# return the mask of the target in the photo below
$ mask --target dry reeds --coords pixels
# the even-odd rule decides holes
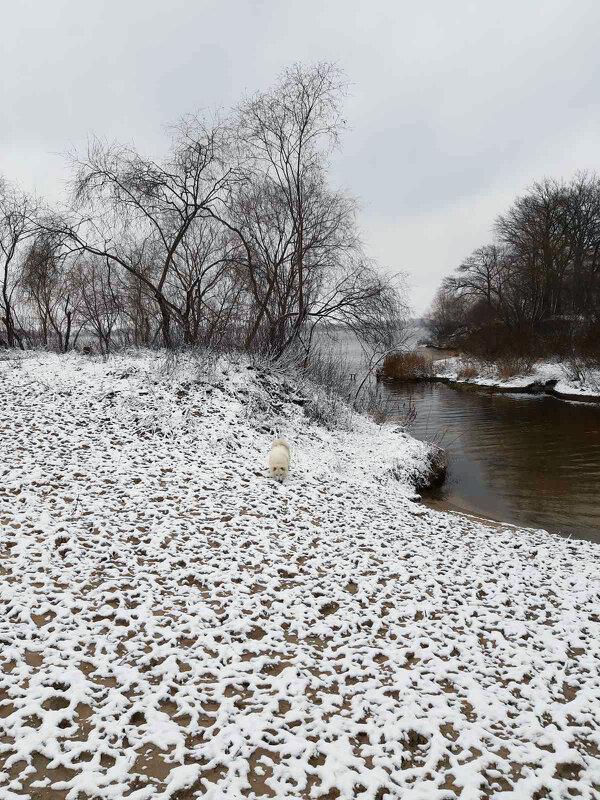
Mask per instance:
[[[414,351],[404,353],[400,352],[391,354],[385,357],[380,373],[382,377],[390,379],[401,380],[421,380],[433,377],[433,371],[432,362],[423,355]]]

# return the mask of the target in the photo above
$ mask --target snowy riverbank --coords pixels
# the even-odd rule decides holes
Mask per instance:
[[[427,449],[401,431],[341,412],[332,431],[316,424],[322,400],[309,394],[303,407],[298,388],[239,363],[178,363],[151,354],[101,359],[36,354],[0,362],[0,798],[167,798],[308,797],[444,799],[596,797],[600,786],[600,615],[600,566],[597,545],[504,526],[489,527],[464,517],[433,512],[414,502],[414,484],[427,468]],[[265,456],[274,433],[287,437],[292,447],[292,477],[282,486],[266,477]]]
[[[436,359],[434,377],[456,383],[467,384],[507,391],[544,391],[564,399],[600,402],[600,370],[584,369],[575,369],[566,362],[539,362],[519,374],[507,375],[495,364],[488,364],[458,356],[445,359]]]

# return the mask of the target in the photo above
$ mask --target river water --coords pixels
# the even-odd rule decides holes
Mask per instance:
[[[437,442],[447,450],[449,463],[448,476],[442,487],[428,494],[426,504],[441,510],[452,509],[522,526],[543,528],[549,531],[600,542],[600,405],[568,402],[546,395],[491,393],[482,390],[454,388],[441,383],[380,384],[383,399],[387,401],[391,418],[401,419],[409,405],[413,403],[417,414],[409,432],[418,439]],[[345,335],[335,344],[351,368],[358,369],[360,380],[360,349],[352,338]]]
[[[411,399],[416,409],[416,418],[409,432],[418,439],[438,442],[446,449],[449,459],[448,476],[443,486],[427,495],[428,504],[441,509],[452,508],[523,526],[538,527],[561,534],[600,541],[600,406],[562,401],[550,396],[538,395],[492,393],[470,389],[456,389],[441,383],[386,385],[383,390],[400,408]]]

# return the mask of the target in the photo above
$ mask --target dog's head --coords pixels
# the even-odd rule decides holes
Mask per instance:
[[[272,477],[280,482],[282,482],[287,477],[288,473],[288,468],[283,465],[274,465],[271,470]]]

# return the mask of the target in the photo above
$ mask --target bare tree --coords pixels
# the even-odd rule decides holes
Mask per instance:
[[[148,347],[157,339],[161,328],[161,317],[152,291],[147,284],[152,283],[154,274],[153,265],[148,260],[143,252],[136,254],[131,250],[132,259],[136,269],[135,273],[124,269],[118,264],[111,260],[111,282],[116,285],[118,294],[122,301],[123,324],[119,332],[121,343],[129,345]],[[144,280],[138,277],[137,273],[142,274]]]
[[[445,280],[437,291],[430,309],[426,317],[425,323],[435,345],[443,347],[455,341],[459,335],[464,334],[466,330],[466,321],[467,305],[465,296],[460,291],[453,278]]]
[[[338,273],[344,260],[352,261],[361,252],[356,230],[353,201],[316,183],[306,188],[306,207],[304,213],[304,251],[302,280],[296,259],[297,245],[296,229],[282,188],[267,176],[241,188],[230,207],[237,234],[243,244],[237,254],[239,268],[252,302],[246,341],[247,349],[262,337],[266,337],[270,349],[283,351],[300,333],[318,304],[323,300],[322,291],[327,291],[332,273]]]
[[[55,336],[59,352],[66,352],[75,344],[86,320],[80,316],[81,286],[70,253],[59,240],[44,234],[39,234],[27,253],[23,269],[23,288],[36,310],[45,345],[50,344],[51,337]]]
[[[294,342],[302,341],[309,347],[315,325],[331,319],[373,339],[376,329],[381,336],[398,303],[391,282],[381,278],[364,256],[357,232],[354,200],[327,186],[328,157],[344,125],[339,108],[346,81],[336,66],[320,63],[308,70],[298,65],[286,71],[275,88],[244,101],[229,122],[208,127],[192,117],[175,126],[170,157],[161,164],[142,157],[132,148],[91,141],[86,158],[74,157],[73,208],[63,219],[49,214],[43,224],[45,233],[58,235],[68,242],[73,254],[85,253],[89,280],[82,284],[82,297],[87,317],[106,349],[118,294],[123,316],[133,325],[136,342],[154,343],[159,331],[164,346],[225,338],[227,325],[245,336],[242,343],[249,350],[264,342],[278,356]],[[110,274],[110,282],[102,284],[104,274]]]
[[[225,160],[227,133],[223,125],[206,126],[197,118],[186,118],[174,128],[170,158],[162,165],[143,157],[130,147],[104,144],[95,138],[90,144],[86,158],[72,157],[75,174],[73,185],[74,212],[66,220],[48,220],[47,226],[65,232],[74,247],[120,266],[148,290],[160,309],[162,341],[168,348],[174,344],[171,332],[171,320],[183,321],[186,312],[168,294],[169,279],[182,244],[195,220],[208,212],[235,178],[235,173]]]
[[[182,326],[184,344],[209,343],[218,329],[222,327],[224,318],[230,319],[232,310],[229,304],[241,302],[242,287],[236,267],[236,252],[240,247],[228,230],[211,218],[199,218],[194,221],[173,260],[173,266],[168,283],[168,294],[181,310],[178,320]]]
[[[568,204],[568,189],[563,183],[547,179],[534,185],[527,194],[517,199],[506,214],[499,216],[496,222],[496,228],[500,241],[510,248],[512,262],[518,269],[518,282],[524,317],[532,324],[563,313],[564,288],[571,257],[571,235],[563,222]]]
[[[82,257],[77,260],[75,267],[78,285],[80,289],[81,305],[81,312],[89,328],[94,332],[102,354],[108,354],[111,349],[113,331],[123,313],[123,298],[115,283],[113,272],[115,267],[109,258],[103,260],[98,257]]]
[[[580,172],[575,175],[568,188],[566,203],[562,219],[566,235],[570,238],[571,248],[571,258],[567,288],[566,307],[571,314],[582,314],[588,317],[596,316],[600,307],[600,179],[594,174]]]
[[[446,290],[452,289],[466,296],[482,299],[491,307],[497,307],[502,301],[507,273],[507,264],[506,249],[495,244],[477,248],[457,269],[458,276],[447,281]]]
[[[274,88],[244,101],[238,109],[237,139],[252,181],[267,200],[261,212],[274,227],[272,236],[264,236],[265,225],[254,226],[258,234],[245,241],[249,263],[249,278],[253,286],[257,308],[255,323],[249,335],[250,342],[259,329],[268,310],[284,265],[297,293],[294,324],[297,331],[305,322],[307,310],[307,270],[311,247],[309,227],[314,231],[316,211],[315,188],[326,183],[327,157],[337,143],[344,124],[340,109],[340,100],[346,86],[344,75],[334,64],[320,63],[309,69],[296,65],[285,71]],[[271,268],[265,291],[258,292],[259,283],[254,272],[262,268]],[[260,255],[266,243],[271,252],[261,264]]]
[[[449,308],[454,318],[459,310],[464,334],[478,334],[470,337],[472,346],[484,343],[488,352],[522,352],[530,355],[551,352],[561,355],[578,345],[578,339],[586,348],[593,347],[600,333],[600,181],[595,174],[579,173],[569,182],[546,179],[535,184],[495,221],[498,243],[479,248],[460,265],[455,276],[445,279],[432,318],[435,325],[446,324]]]
[[[16,317],[16,301],[22,278],[22,264],[26,243],[36,232],[36,225],[34,219],[38,203],[31,197],[21,192],[0,177],[0,303],[1,321],[4,326],[8,347],[23,346],[22,336],[19,332]]]
[[[265,347],[278,356],[296,341],[309,349],[316,326],[327,321],[341,324],[352,330],[373,333],[372,319],[378,316],[376,328],[382,332],[390,313],[391,283],[382,279],[364,256],[356,226],[356,204],[353,199],[328,187],[327,161],[344,125],[339,106],[346,86],[344,76],[335,65],[321,63],[307,69],[297,65],[285,71],[276,87],[243,101],[238,110],[236,125],[237,144],[245,166],[245,178],[229,196],[226,208],[214,215],[239,239],[238,263],[250,300],[246,348]]]

